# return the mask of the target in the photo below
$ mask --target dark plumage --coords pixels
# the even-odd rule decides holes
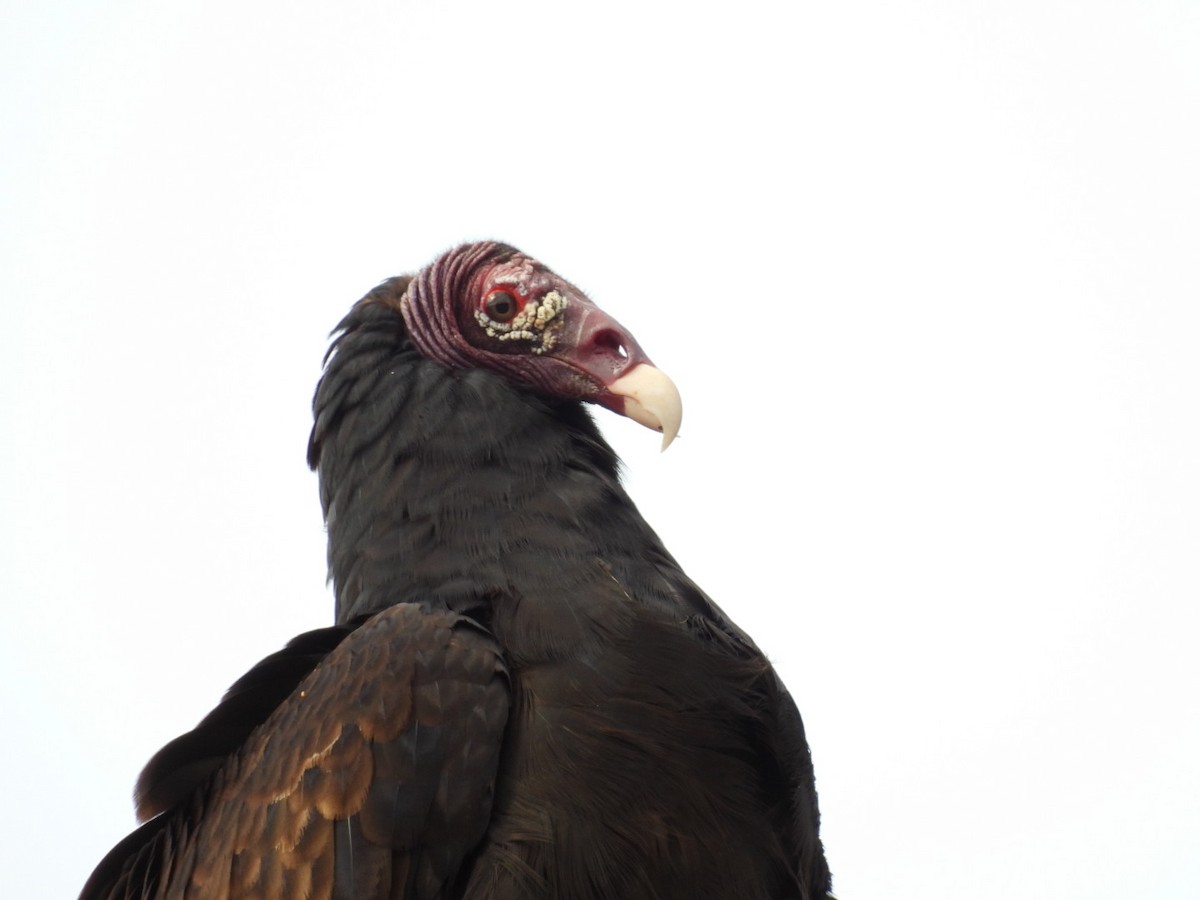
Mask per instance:
[[[617,460],[579,401],[590,400],[672,434],[678,423],[677,396],[629,334],[568,283],[510,247],[486,243],[457,247],[414,276],[389,280],[364,297],[341,323],[316,394],[309,461],[319,472],[338,625],[303,636],[250,671],[200,725],[156,754],[138,782],[138,815],[152,819],[115,848],[96,870],[81,897],[91,898],[512,898],[816,898],[829,891],[809,751],[796,707],[757,647],[681,571],[619,485]]]

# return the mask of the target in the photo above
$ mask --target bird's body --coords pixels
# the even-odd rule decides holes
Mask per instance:
[[[761,652],[682,572],[621,488],[615,457],[578,401],[587,398],[654,424],[661,402],[623,378],[646,362],[637,344],[565,282],[503,245],[481,244],[453,250],[413,279],[393,279],[366,296],[343,321],[316,398],[310,461],[320,472],[339,625],[307,636],[252,671],[205,722],[155,757],[139,783],[143,816],[159,814],[105,858],[83,897],[487,898],[810,898],[829,891],[807,743],[796,709]],[[417,317],[435,318],[441,308],[455,324],[454,350],[440,350]],[[464,364],[476,345],[497,347],[499,359],[482,366]],[[571,371],[546,365],[550,356],[575,360],[589,356]],[[504,340],[503,321],[515,321],[523,333]],[[475,321],[485,334],[462,339]]]

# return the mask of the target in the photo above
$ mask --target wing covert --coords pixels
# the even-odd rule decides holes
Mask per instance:
[[[438,898],[453,885],[464,859],[486,831],[509,702],[508,676],[499,646],[480,625],[453,612],[400,603],[370,618],[341,641],[187,803],[142,827],[159,830],[123,867],[115,885],[84,896],[135,898],[359,898]]]

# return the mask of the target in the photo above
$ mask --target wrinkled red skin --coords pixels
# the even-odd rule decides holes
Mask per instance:
[[[409,291],[409,303],[421,310],[404,309],[411,336],[425,354],[453,368],[479,364],[515,383],[527,384],[549,395],[594,402],[624,416],[626,399],[609,391],[610,386],[639,363],[653,364],[629,331],[594,304],[583,292],[529,256],[499,243],[468,244],[448,252],[417,274]],[[488,295],[499,288],[513,292],[522,308],[533,298],[541,299],[554,290],[565,299],[565,307],[546,328],[545,348],[537,353],[538,344],[522,340],[501,340],[493,336],[476,320],[476,311],[485,311]],[[429,319],[441,315],[442,324]]]

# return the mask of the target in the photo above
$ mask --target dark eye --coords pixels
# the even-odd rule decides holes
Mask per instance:
[[[488,317],[494,321],[504,323],[511,321],[518,313],[518,302],[516,297],[507,290],[494,290],[488,294],[485,303],[485,311]]]

